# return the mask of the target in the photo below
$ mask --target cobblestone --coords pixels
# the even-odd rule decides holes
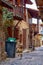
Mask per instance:
[[[43,47],[39,47],[41,48],[37,48],[35,51],[28,53],[24,53],[22,59],[18,58],[13,58],[12,60],[12,58],[8,60],[1,62],[0,65],[43,65]],[[38,50],[37,51],[37,49],[38,49]],[[41,49],[41,50],[40,51],[40,49]]]

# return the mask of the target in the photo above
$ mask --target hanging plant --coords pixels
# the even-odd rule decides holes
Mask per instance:
[[[3,7],[2,11],[3,13],[3,22],[5,26],[11,26],[13,23],[13,12],[9,12],[8,9]]]
[[[5,35],[8,36],[7,26],[8,27],[13,25],[13,12],[8,11],[8,9],[4,7],[3,6],[2,13],[3,13],[2,18],[3,24],[3,28],[5,32]]]

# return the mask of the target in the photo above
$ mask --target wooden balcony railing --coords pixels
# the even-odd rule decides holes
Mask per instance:
[[[17,6],[13,8],[13,12],[14,16],[17,16],[23,18],[24,16],[24,8],[22,7]]]
[[[17,6],[16,4],[16,6],[10,3],[10,0],[1,0],[2,2],[6,4],[13,9],[7,8],[14,13],[13,14],[13,15],[19,17],[23,19],[24,17],[24,11],[25,13],[24,8],[23,6]],[[11,1],[12,1],[13,0],[11,0]]]

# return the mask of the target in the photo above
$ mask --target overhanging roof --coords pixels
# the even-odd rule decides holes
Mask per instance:
[[[1,3],[3,6],[13,8],[13,5],[8,2],[5,0],[1,0]],[[31,4],[33,3],[29,0],[24,0],[24,4]]]
[[[39,18],[39,11],[31,9],[28,9],[28,11],[32,17],[33,18]]]

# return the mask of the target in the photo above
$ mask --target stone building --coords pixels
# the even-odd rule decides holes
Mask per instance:
[[[8,37],[15,37],[18,40],[19,39],[19,42],[17,41],[17,45],[18,43],[23,44],[23,49],[28,49],[29,48],[29,44],[28,41],[29,41],[28,35],[29,36],[29,22],[28,22],[28,15],[29,15],[29,17],[31,17],[31,15],[27,13],[27,10],[25,6],[26,3],[28,3],[28,4],[32,4],[32,2],[30,0],[28,1],[28,0],[26,1],[26,0],[24,0],[24,2],[23,1],[22,2],[19,0],[16,1],[16,0],[10,1],[10,0],[7,1],[7,0],[5,1],[5,0],[1,0],[1,5],[2,5],[2,7],[4,7],[7,8],[9,11],[13,12],[14,15],[13,16],[14,17],[14,20],[16,22],[17,19],[17,23],[16,23],[17,24],[11,27],[9,27],[7,29],[8,30]],[[5,39],[4,39],[4,42],[5,42]],[[5,48],[5,46],[2,47]],[[4,34],[4,33],[1,33]],[[22,12],[20,13],[20,12]],[[22,25],[20,26],[20,25]],[[2,37],[3,38],[3,36]],[[5,51],[5,49],[4,50]],[[27,15],[28,14],[28,15]],[[14,23],[15,24],[15,23]],[[3,32],[3,31],[2,31]],[[27,33],[28,33],[28,34]],[[5,36],[4,36],[5,37]]]

